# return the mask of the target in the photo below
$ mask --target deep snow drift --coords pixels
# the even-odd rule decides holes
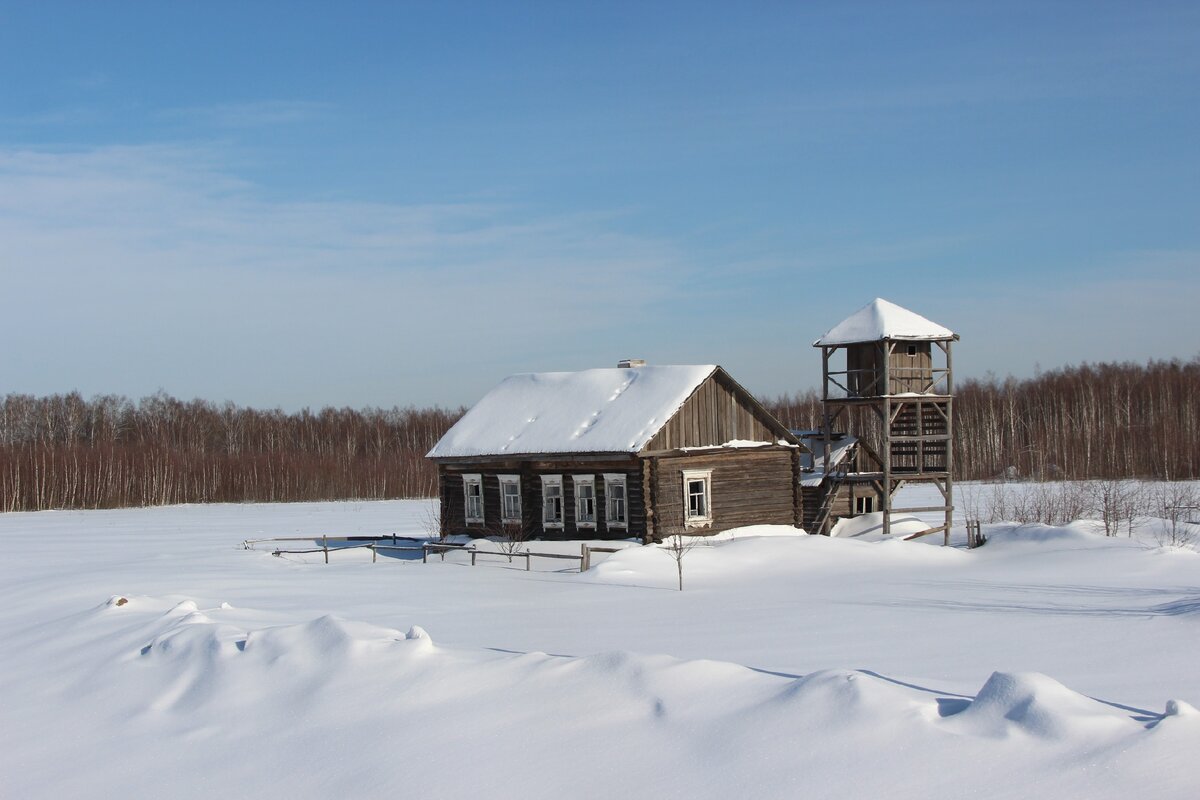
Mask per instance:
[[[255,535],[418,533],[425,503],[398,502],[223,506],[1,515],[0,534],[7,556],[0,566],[8,601],[1,609],[0,797],[218,796],[789,797],[1194,797],[1199,783],[1200,716],[1190,704],[1200,698],[1194,643],[1200,603],[1200,554],[1087,533],[1088,526],[991,528],[989,545],[975,552],[911,542],[796,536],[783,529],[746,529],[687,554],[685,592],[672,591],[675,563],[655,548],[629,547],[580,575],[562,562],[535,560],[532,573],[495,555],[473,569],[461,553],[428,564],[362,552],[280,557],[237,546]]]

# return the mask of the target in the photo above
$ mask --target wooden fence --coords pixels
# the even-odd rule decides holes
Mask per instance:
[[[967,542],[968,549],[973,549],[983,546],[987,540],[986,536],[981,533],[981,522],[978,520],[967,520],[966,524]]]
[[[274,549],[271,554],[278,557],[289,554],[302,554],[323,553],[324,563],[328,564],[331,549],[335,552],[359,549],[370,549],[372,554],[372,563],[377,563],[378,551],[409,552],[421,552],[423,563],[428,563],[429,554],[440,555],[443,562],[447,552],[466,552],[470,554],[470,565],[476,567],[478,556],[496,556],[507,559],[511,563],[513,559],[524,559],[526,572],[531,570],[531,559],[537,558],[575,560],[579,562],[581,573],[590,570],[592,553],[614,553],[625,548],[609,547],[594,547],[581,542],[579,554],[534,552],[527,550],[508,552],[500,550],[478,550],[472,545],[443,542],[430,542],[408,537],[393,536],[373,537],[350,537],[321,535],[321,547],[305,549]],[[317,537],[278,537],[243,540],[243,549],[255,549],[255,545],[262,543],[293,542],[316,542]],[[399,545],[399,539],[421,544]],[[390,540],[392,544],[380,544]],[[365,542],[361,544],[350,544],[353,542]]]

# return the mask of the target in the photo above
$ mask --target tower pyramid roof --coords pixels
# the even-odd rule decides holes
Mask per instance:
[[[907,340],[911,341],[957,339],[957,335],[949,329],[937,324],[918,314],[881,298],[876,298],[835,326],[815,342],[814,346],[831,346],[883,340]]]

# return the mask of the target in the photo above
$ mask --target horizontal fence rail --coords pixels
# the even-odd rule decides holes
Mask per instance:
[[[329,564],[329,553],[362,549],[370,549],[372,553],[372,563],[376,563],[378,551],[407,552],[421,553],[423,563],[428,563],[429,554],[440,555],[443,562],[447,552],[465,552],[470,554],[470,566],[477,566],[479,556],[494,556],[506,559],[510,562],[514,559],[525,559],[525,570],[530,571],[533,558],[579,561],[581,574],[591,568],[593,553],[612,554],[628,548],[612,547],[596,547],[581,543],[580,554],[538,552],[527,550],[508,552],[501,550],[480,550],[469,544],[442,542],[430,542],[412,537],[398,536],[333,536],[324,535],[303,537],[272,537],[242,540],[242,549],[256,549],[256,545],[264,543],[293,542],[321,542],[319,547],[304,549],[273,549],[270,554],[279,557],[290,554],[304,554],[323,553],[324,563]],[[421,543],[412,545],[399,545],[400,540]],[[383,544],[389,540],[394,544]]]

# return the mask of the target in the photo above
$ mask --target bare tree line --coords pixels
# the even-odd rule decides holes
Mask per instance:
[[[102,508],[200,502],[285,501],[433,496],[436,492],[436,469],[423,457],[463,410],[398,408],[357,410],[327,408],[317,412],[264,411],[197,400],[185,402],[161,393],[135,403],[120,396],[99,396],[87,401],[77,393],[45,397],[11,394],[0,401],[0,511],[58,508]]]
[[[177,399],[162,393],[135,402],[120,396],[83,397],[74,393],[44,397],[12,394],[0,399],[0,511],[58,508],[102,508],[196,502],[284,501],[426,497],[436,495],[436,469],[423,456],[461,415],[464,409],[418,408],[305,410],[293,413]],[[1147,364],[1102,364],[1063,368],[1025,380],[992,378],[961,382],[957,388],[955,462],[958,479],[1019,478],[1062,479],[1139,477],[1161,479],[1200,478],[1200,359],[1188,361],[1153,361]],[[764,404],[784,423],[795,429],[817,429],[822,420],[819,394],[811,391],[777,398]]]
[[[1200,355],[1190,361],[1152,361],[1147,364],[1111,363],[1065,367],[1023,380],[1011,378],[961,381],[955,390],[955,476],[962,481],[1000,477],[1041,480],[1133,477],[1174,480],[1200,477]],[[820,395],[812,391],[778,398],[765,405],[786,424],[796,429],[818,429],[821,425]]]

